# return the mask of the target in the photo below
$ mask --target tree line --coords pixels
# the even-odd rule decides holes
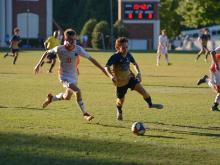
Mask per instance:
[[[103,47],[103,42],[108,49],[110,46],[110,22],[111,18],[110,11],[110,4],[112,1],[112,15],[114,26],[114,37],[122,35],[128,35],[126,32],[126,28],[121,22],[117,21],[118,7],[118,0],[73,0],[54,0],[54,11],[54,18],[59,25],[64,29],[70,27],[74,27],[78,34],[84,35],[88,35],[90,43],[87,43],[91,46],[97,48]],[[175,38],[182,30],[187,29],[198,28],[216,24],[220,24],[220,17],[219,13],[220,9],[220,0],[166,0],[161,0],[160,3],[160,13],[159,13],[161,25],[161,29],[165,29],[168,33],[169,38]]]

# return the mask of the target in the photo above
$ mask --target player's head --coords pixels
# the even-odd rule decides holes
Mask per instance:
[[[205,34],[208,34],[209,31],[208,28],[205,28],[204,31]]]
[[[70,49],[72,49],[74,46],[76,42],[76,33],[73,29],[69,28],[71,29],[66,29],[64,33],[64,38],[66,45],[65,43],[66,47],[68,47]]]
[[[166,30],[164,28],[162,31],[161,29],[161,34],[164,35],[166,35]]]
[[[54,30],[53,35],[56,39],[58,35],[58,33],[59,32],[55,31]]]
[[[119,53],[126,54],[128,51],[128,39],[125,37],[119,37],[115,42],[115,48]]]
[[[14,34],[18,34],[20,31],[21,30],[17,27],[15,27],[14,30]]]

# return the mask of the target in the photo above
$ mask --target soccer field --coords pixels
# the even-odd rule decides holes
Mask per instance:
[[[170,54],[171,66],[166,66],[163,56],[160,67],[156,67],[156,55],[148,53],[132,53],[139,65],[142,73],[142,84],[151,95],[153,102],[164,104],[164,110],[148,109],[141,95],[133,91],[128,91],[123,109],[124,121],[116,121],[115,98],[115,88],[109,78],[87,60],[81,58],[79,84],[87,110],[96,118],[90,122],[84,121],[73,96],[71,101],[54,102],[45,109],[40,108],[42,103],[48,93],[58,94],[64,90],[57,77],[57,64],[52,74],[46,73],[50,65],[45,64],[39,75],[34,75],[33,69],[43,51],[21,51],[16,65],[12,65],[12,57],[3,58],[4,53],[0,51],[0,165],[30,165],[35,164],[44,165],[63,164],[68,165],[72,164],[91,165],[172,165],[177,164],[216,165],[220,164],[220,113],[209,111],[216,94],[205,84],[200,86],[196,85],[197,80],[208,72],[210,61],[206,64],[202,58],[195,64],[195,54]],[[144,136],[137,136],[131,133],[131,124],[136,121],[142,121],[148,129]],[[111,53],[97,52],[90,53],[104,66]]]

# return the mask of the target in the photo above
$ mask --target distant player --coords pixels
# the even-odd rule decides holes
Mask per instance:
[[[161,36],[160,34],[158,41],[157,57],[157,66],[161,65],[160,64],[160,62],[161,54],[165,55],[165,58],[167,65],[171,65],[170,61],[169,63],[168,52],[169,42],[168,38],[166,34],[166,30],[164,28],[161,32]]]
[[[104,68],[80,46],[76,45],[76,32],[72,29],[67,29],[64,33],[64,37],[65,43],[64,45],[56,46],[56,47],[45,52],[35,67],[34,70],[37,75],[38,71],[39,73],[40,65],[47,55],[51,53],[55,53],[58,55],[59,61],[59,77],[60,81],[65,89],[66,89],[64,93],[60,93],[54,96],[53,95],[49,93],[44,103],[43,104],[43,108],[47,107],[51,102],[56,101],[66,100],[70,100],[73,93],[75,94],[77,102],[82,112],[85,119],[89,121],[93,119],[94,117],[87,112],[81,96],[81,91],[78,87],[77,83],[78,79],[77,68],[76,70],[77,56],[79,55],[89,60],[105,74],[107,75],[107,74]]]
[[[202,54],[204,53],[205,55],[205,60],[207,63],[208,56],[210,51],[209,50],[207,47],[207,44],[208,42],[211,38],[209,32],[207,28],[206,27],[203,31],[202,35],[200,35],[198,39],[201,44],[201,49],[199,53],[197,55],[195,62],[197,62],[201,55]]]
[[[14,35],[13,35],[11,40],[10,41],[10,47],[12,51],[12,54],[6,53],[4,56],[5,59],[7,56],[10,56],[14,58],[13,60],[13,64],[17,64],[16,63],[19,53],[19,44],[21,41],[20,34],[19,36],[20,29],[16,27],[15,29],[14,27]]]
[[[210,69],[210,78],[206,75],[205,75],[200,79],[198,80],[197,85],[199,85],[203,83],[207,83],[209,86],[210,87],[216,91],[217,93],[215,100],[211,108],[212,111],[219,111],[218,106],[220,102],[220,69],[219,71],[220,65],[220,54],[215,53],[218,52],[220,52],[220,47],[218,47],[213,51],[211,52],[212,58],[212,63]]]
[[[46,50],[52,49],[53,48],[59,45],[60,45],[60,40],[57,39],[58,32],[56,31],[54,31],[53,36],[51,36],[44,42],[44,46]],[[57,59],[56,53],[52,52],[50,53],[48,53],[47,58],[47,59],[46,63],[51,64],[50,69],[49,67],[48,73],[52,73],[52,69],[53,69],[56,63],[56,57]],[[42,60],[41,66],[43,66],[45,62],[43,61]]]
[[[116,94],[117,98],[116,101],[117,119],[119,120],[123,120],[122,111],[122,107],[125,99],[125,95],[127,92],[128,88],[129,88],[136,91],[141,94],[148,105],[149,108],[156,108],[160,109],[164,107],[163,106],[159,104],[153,104],[150,96],[143,87],[140,83],[141,81],[141,73],[138,65],[134,58],[128,50],[128,42],[127,38],[123,37],[121,37],[117,39],[115,43],[115,47],[117,52],[112,55],[109,59],[106,65],[105,69],[111,79],[116,87]],[[130,63],[132,63],[137,73],[136,76],[131,72],[130,67]],[[113,66],[113,70],[111,70],[111,66]]]

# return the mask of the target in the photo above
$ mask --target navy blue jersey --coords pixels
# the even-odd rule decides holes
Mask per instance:
[[[18,49],[19,48],[18,44],[19,44],[21,40],[20,36],[16,35],[13,35],[11,41],[11,45],[12,49]]]
[[[108,61],[106,65],[107,66],[113,66],[113,72],[115,77],[117,81],[117,84],[116,84],[118,87],[126,85],[129,81],[129,80],[132,75],[131,71],[130,70],[130,63],[136,64],[135,60],[132,55],[128,52],[126,56],[122,56],[120,53],[116,53],[111,56]]]

